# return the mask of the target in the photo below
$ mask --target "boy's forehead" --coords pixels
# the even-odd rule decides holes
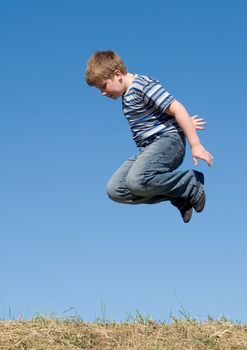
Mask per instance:
[[[96,85],[97,88],[99,88],[106,85],[108,79],[103,80],[99,81]]]

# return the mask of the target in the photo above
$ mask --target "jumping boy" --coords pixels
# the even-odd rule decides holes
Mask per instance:
[[[114,99],[121,97],[123,112],[129,123],[133,138],[139,150],[139,154],[126,160],[107,183],[107,191],[110,198],[118,203],[137,204],[143,203],[151,204],[169,200],[180,212],[185,223],[190,222],[193,208],[200,213],[205,207],[204,177],[202,173],[194,170],[180,171],[175,170],[181,165],[185,154],[186,137],[191,148],[194,164],[197,165],[199,159],[205,160],[210,167],[214,158],[201,144],[196,129],[203,129],[204,122],[196,116],[191,118],[183,105],[168,92],[157,80],[147,76],[129,73],[124,63],[114,51],[96,51],[88,62],[86,72],[86,80],[89,85],[98,88],[104,96]]]

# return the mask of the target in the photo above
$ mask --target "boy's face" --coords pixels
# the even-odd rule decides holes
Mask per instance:
[[[103,80],[102,83],[96,86],[100,91],[102,95],[108,97],[112,99],[116,99],[122,95],[125,91],[122,74],[118,71],[116,71],[114,78],[110,79]]]

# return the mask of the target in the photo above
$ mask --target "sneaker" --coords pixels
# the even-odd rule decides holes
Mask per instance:
[[[197,180],[203,185],[205,184],[204,178],[204,174],[198,171],[196,171],[194,172]]]
[[[186,204],[181,208],[179,210],[183,219],[184,223],[188,223],[191,220],[192,216],[192,212],[193,210],[190,204]]]
[[[200,197],[194,205],[193,203],[193,208],[194,208],[196,212],[200,212],[204,209],[206,201],[206,196],[204,190],[203,191]]]

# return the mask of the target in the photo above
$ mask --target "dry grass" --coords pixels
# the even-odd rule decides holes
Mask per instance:
[[[247,326],[224,321],[213,321],[201,322],[177,320],[171,324],[162,324],[149,321],[145,323],[88,323],[76,321],[68,321],[39,317],[31,321],[0,321],[0,349],[3,350],[71,350],[81,349],[92,350],[158,350],[162,349],[169,350],[247,350]]]

